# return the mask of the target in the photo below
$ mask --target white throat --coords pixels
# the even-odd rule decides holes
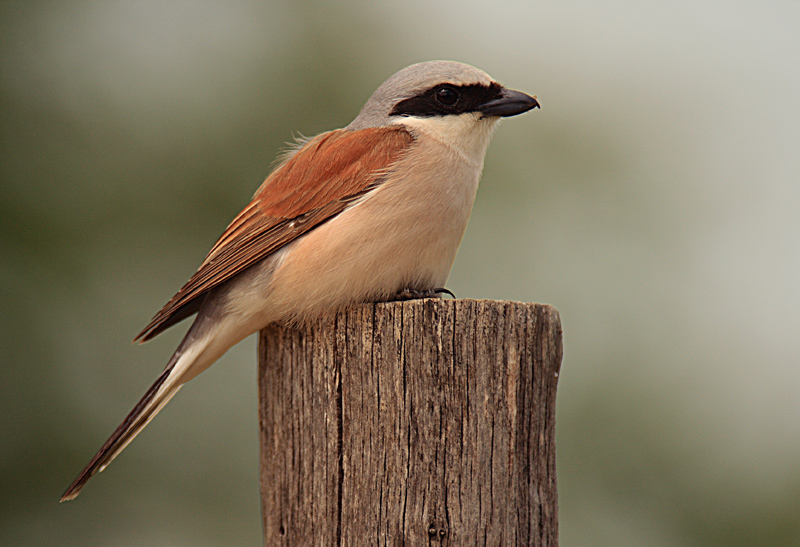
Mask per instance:
[[[423,133],[443,144],[455,152],[468,164],[481,167],[494,130],[500,118],[494,117],[480,119],[480,113],[465,113],[458,115],[423,117],[408,116],[398,118],[392,122],[406,126],[412,133],[417,132]]]

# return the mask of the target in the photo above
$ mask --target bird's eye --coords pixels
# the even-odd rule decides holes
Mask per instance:
[[[437,101],[442,104],[447,106],[451,106],[456,103],[459,97],[458,92],[453,88],[448,86],[444,86],[437,90],[435,96]]]

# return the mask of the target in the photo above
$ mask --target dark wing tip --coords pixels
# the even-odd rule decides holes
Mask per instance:
[[[203,298],[200,297],[206,293],[200,293],[192,299],[182,303],[178,302],[177,306],[173,305],[183,292],[179,292],[162,310],[158,312],[138,335],[133,340],[134,344],[136,342],[144,343],[154,338],[164,331],[194,314],[199,311]]]

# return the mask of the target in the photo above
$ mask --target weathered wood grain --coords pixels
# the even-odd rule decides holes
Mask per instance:
[[[555,455],[555,398],[562,353],[561,328],[557,311],[551,306],[510,302],[426,299],[417,301],[361,305],[298,330],[274,326],[261,331],[259,353],[262,504],[266,546],[440,545],[445,546],[557,546],[558,524]]]

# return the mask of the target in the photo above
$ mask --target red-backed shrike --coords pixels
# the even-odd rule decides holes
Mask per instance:
[[[426,295],[445,285],[468,221],[491,135],[500,117],[517,115],[539,106],[535,97],[503,87],[481,70],[457,62],[437,61],[412,65],[395,74],[378,88],[351,124],[299,143],[271,173],[242,212],[230,224],[196,272],[135,339],[144,342],[196,312],[196,319],[159,377],[63,495],[62,501],[75,498],[92,475],[104,469],[168,402],[185,382],[200,374],[240,340],[274,322],[300,323],[359,302],[390,300],[402,291]]]

